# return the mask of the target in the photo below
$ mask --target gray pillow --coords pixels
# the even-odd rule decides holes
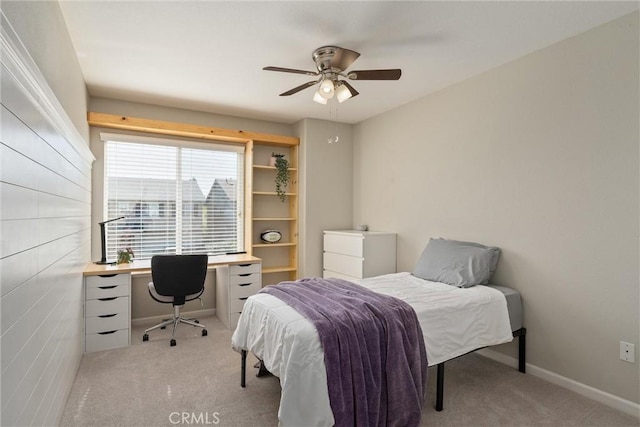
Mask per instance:
[[[470,242],[464,242],[442,239],[430,239],[412,273],[417,277],[427,280],[445,283],[454,286],[466,288],[479,284],[486,284],[495,270],[499,256],[499,249]]]
[[[501,251],[499,247],[486,246],[478,243],[472,242],[457,241],[453,240],[448,240],[452,246],[459,245],[466,245],[478,247],[487,249],[491,251],[492,255],[492,259],[490,267],[490,272],[489,277],[486,282],[481,284],[488,284],[490,279],[492,278],[497,268],[497,265],[500,257]],[[444,238],[439,240],[445,240]]]

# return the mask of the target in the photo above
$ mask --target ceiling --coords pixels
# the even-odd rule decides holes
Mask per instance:
[[[59,2],[89,90],[91,95],[285,123],[311,118],[357,123],[609,21],[638,9],[639,2],[586,1],[494,2],[396,2],[261,1],[257,2],[183,1],[75,1]],[[350,81],[361,94],[340,104],[335,99],[323,106],[312,101],[314,89],[309,88],[286,98],[277,95],[315,78],[306,75],[263,71],[265,65],[316,71],[311,52],[324,45],[335,45],[360,52],[361,56],[348,70],[402,68],[402,78],[397,81]]]

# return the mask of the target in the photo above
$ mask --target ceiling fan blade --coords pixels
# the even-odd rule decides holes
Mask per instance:
[[[313,76],[317,76],[319,73],[317,72],[302,70],[286,68],[280,67],[268,66],[263,68],[263,70],[272,71],[283,72],[301,74]]]
[[[346,86],[350,92],[351,93],[351,97],[354,97],[358,95],[360,93],[352,86],[347,82],[348,81],[342,80],[342,84]]]
[[[382,70],[364,70],[352,71],[347,74],[347,77],[352,80],[398,80],[401,75],[401,69],[384,69]]]
[[[318,83],[318,81],[310,81],[306,83],[305,83],[290,90],[282,93],[281,92],[280,96],[289,96],[298,92],[314,85]]]
[[[336,48],[334,55],[330,62],[330,66],[333,68],[337,68],[341,70],[345,70],[361,55],[358,52],[351,50],[343,48]]]

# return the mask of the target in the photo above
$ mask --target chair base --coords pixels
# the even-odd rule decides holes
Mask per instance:
[[[174,337],[176,329],[179,323],[187,324],[193,326],[202,328],[202,336],[207,336],[207,331],[204,325],[200,324],[196,319],[191,318],[187,319],[180,316],[180,308],[183,306],[174,306],[174,317],[171,319],[167,319],[156,325],[145,330],[143,337],[143,341],[148,341],[149,337],[148,333],[151,331],[159,328],[164,329],[169,325],[173,324],[173,328],[171,337],[170,342],[170,346],[176,346],[176,341]]]

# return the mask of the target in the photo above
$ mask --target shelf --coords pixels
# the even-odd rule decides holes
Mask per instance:
[[[253,221],[296,221],[297,219],[298,218],[288,217],[261,217],[259,218],[253,218]]]
[[[278,195],[275,191],[273,192],[259,191],[255,191],[254,190],[253,195],[261,195],[276,196]],[[285,193],[286,196],[297,196],[297,193]]]
[[[264,274],[275,273],[286,272],[290,272],[297,271],[297,268],[293,266],[281,266],[279,267],[263,267],[262,269],[262,273]]]
[[[299,205],[302,189],[299,185],[298,176],[302,169],[298,161],[298,146],[280,147],[276,144],[265,145],[255,141],[250,153],[251,157],[246,169],[247,180],[251,180],[251,189],[246,203],[250,206],[246,213],[246,218],[251,219],[246,221],[245,246],[250,253],[260,255],[263,259],[263,284],[276,283],[281,280],[296,280],[299,272],[298,268],[299,246],[297,239],[299,223]],[[273,180],[279,170],[270,161],[272,153],[281,151],[289,162],[287,169],[290,173],[290,180],[286,186],[281,188],[286,192],[282,195],[278,194]],[[283,239],[275,243],[269,243],[262,241],[259,237],[259,232],[269,229],[277,229],[284,234]]]
[[[256,169],[271,170],[275,170],[276,168],[275,166],[259,165],[253,165],[253,168]],[[297,168],[288,168],[289,171],[297,171]]]
[[[252,247],[256,248],[277,247],[284,247],[295,246],[298,244],[290,242],[286,242],[284,243],[261,243],[253,244]]]

